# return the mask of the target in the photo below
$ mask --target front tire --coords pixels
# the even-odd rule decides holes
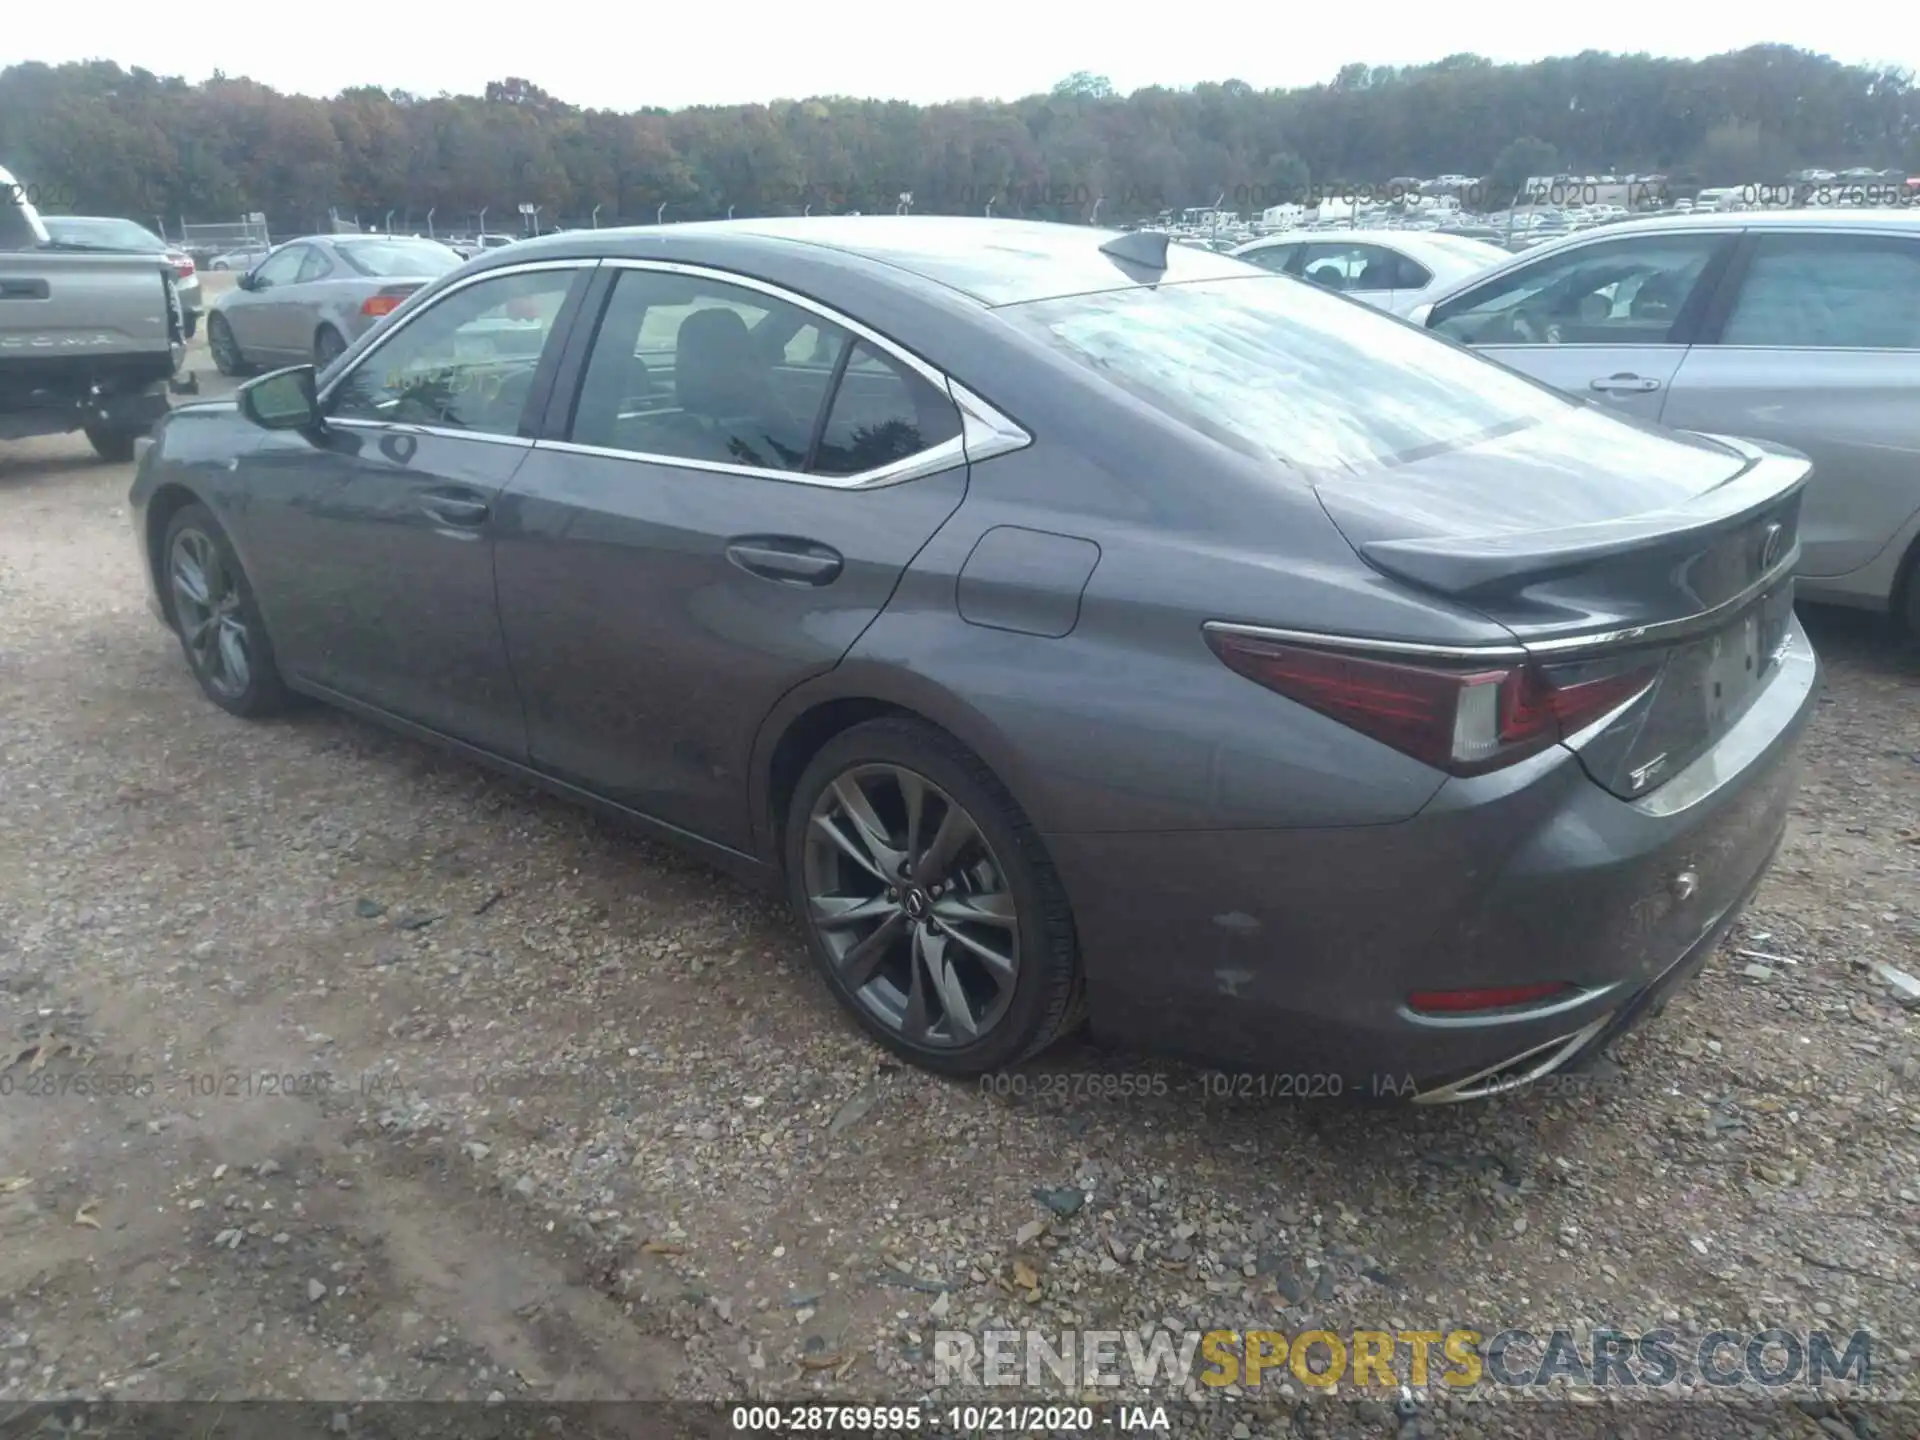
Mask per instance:
[[[1904,579],[1896,592],[1893,614],[1907,641],[1915,650],[1920,650],[1920,543],[1917,543],[1906,563]]]
[[[789,808],[783,845],[790,900],[806,932],[810,952],[835,996],[882,1045],[923,1069],[954,1077],[972,1076],[1025,1060],[1056,1043],[1084,1020],[1084,987],[1068,900],[1036,831],[991,770],[945,733],[915,719],[882,719],[857,726],[830,741],[806,767]]]
[[[207,697],[229,713],[245,718],[264,718],[286,709],[290,699],[276,665],[273,649],[247,577],[224,530],[206,507],[197,503],[184,506],[169,522],[161,552],[169,613],[193,675]]]
[[[247,374],[249,368],[226,319],[216,312],[209,316],[207,324],[208,346],[216,367],[223,376],[240,377]]]

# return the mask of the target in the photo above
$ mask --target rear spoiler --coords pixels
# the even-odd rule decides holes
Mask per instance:
[[[1501,588],[1522,577],[1535,581],[1582,570],[1596,563],[1639,549],[1654,540],[1674,541],[1736,528],[1806,483],[1812,462],[1794,452],[1760,447],[1740,439],[1710,434],[1706,437],[1734,451],[1746,461],[1741,470],[1721,484],[1676,507],[1584,525],[1529,532],[1365,542],[1356,547],[1366,560],[1388,573],[1448,595],[1468,597],[1479,591]]]

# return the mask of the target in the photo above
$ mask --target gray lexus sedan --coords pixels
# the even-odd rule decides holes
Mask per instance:
[[[1262,1073],[1262,1093],[1467,1100],[1584,1063],[1698,970],[1761,878],[1782,835],[1818,665],[1791,609],[1805,459],[1775,446],[1660,430],[1579,402],[1342,296],[1156,235],[985,219],[886,216],[728,222],[556,235],[477,259],[418,292],[319,375],[303,364],[252,380],[233,398],[174,409],[142,456],[131,498],[140,563],[205,695],[249,719],[313,696],[587,802],[789,895],[825,983],[873,1037],[916,1064],[958,1076],[1019,1062],[1086,1021],[1104,1039]]]

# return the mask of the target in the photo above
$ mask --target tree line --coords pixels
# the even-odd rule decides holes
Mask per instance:
[[[1394,177],[1485,176],[1489,193],[1543,173],[1667,173],[1677,185],[1773,181],[1802,166],[1920,169],[1920,100],[1909,71],[1851,65],[1785,46],[1761,46],[1695,61],[1595,52],[1525,64],[1499,64],[1468,54],[1409,68],[1347,66],[1326,84],[1263,92],[1237,80],[1119,94],[1101,77],[1077,72],[1043,95],[933,105],[829,96],[740,106],[617,111],[576,107],[517,77],[490,83],[483,94],[431,96],[361,86],[321,100],[218,74],[201,84],[106,62],[13,65],[0,71],[0,159],[46,209],[209,222],[261,210],[277,232],[320,228],[331,212],[406,229],[463,229],[486,206],[489,229],[522,230],[521,203],[540,207],[535,224],[641,221],[876,210],[1014,215],[1115,221],[1218,201],[1238,210],[1384,187]]]

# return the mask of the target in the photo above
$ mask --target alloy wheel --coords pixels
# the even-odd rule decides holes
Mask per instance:
[[[810,922],[845,992],[904,1042],[922,1048],[951,1049],[974,1044],[1005,1018],[1019,972],[1019,916],[1005,870],[969,811],[928,778],[897,763],[871,763],[848,768],[825,787],[811,810],[803,850],[803,879]]]
[[[251,680],[250,639],[238,586],[213,539],[201,531],[186,528],[175,537],[169,561],[170,582],[178,628],[194,665],[211,688],[224,698],[234,699],[245,693]]]

